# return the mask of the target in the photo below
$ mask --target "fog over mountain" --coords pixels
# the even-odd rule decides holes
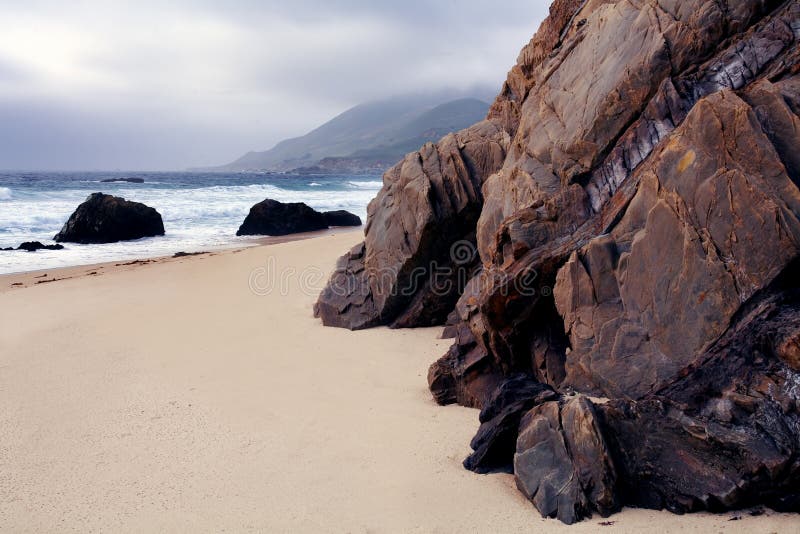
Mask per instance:
[[[251,151],[230,164],[207,170],[224,171],[253,171],[260,170],[320,173],[337,172],[381,172],[402,159],[404,155],[417,149],[425,143],[438,140],[446,134],[460,130],[484,119],[489,109],[487,101],[474,98],[463,98],[442,102],[446,95],[426,95],[397,97],[361,104],[348,110],[303,136],[282,141],[268,151]]]
[[[180,169],[191,166],[210,166],[233,160],[247,152],[265,150],[281,140],[302,135],[356,105],[397,96],[451,92],[454,99],[495,93],[532,30],[546,14],[546,2],[511,0],[500,13],[475,0],[451,1],[372,2],[363,0],[301,1],[291,2],[240,0],[225,2],[177,0],[166,5],[158,1],[96,0],[68,3],[50,0],[34,0],[23,3],[0,3],[4,30],[0,36],[0,169]]]

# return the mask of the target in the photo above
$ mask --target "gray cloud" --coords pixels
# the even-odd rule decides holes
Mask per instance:
[[[32,0],[14,5],[0,2],[0,15],[7,29],[0,36],[0,168],[53,169],[123,168],[128,169],[167,169],[223,163],[247,151],[263,149],[288,136],[300,134],[359,102],[408,93],[472,90],[487,94],[496,89],[546,12],[546,2],[511,0],[500,11],[479,0],[380,2],[360,0],[228,1],[89,0],[78,2]]]

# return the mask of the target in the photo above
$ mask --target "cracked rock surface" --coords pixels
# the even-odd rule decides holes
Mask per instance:
[[[784,512],[800,510],[800,0],[556,0],[546,21],[522,51],[486,121],[414,152],[384,176],[384,187],[370,207],[364,242],[344,256],[315,309],[325,324],[356,329],[382,325],[409,327],[445,324],[454,346],[429,369],[429,385],[435,401],[481,408],[481,426],[464,466],[477,472],[512,470],[520,490],[542,514],[571,524],[596,513],[607,517],[625,506],[665,508],[678,513],[706,510],[716,512],[762,504]],[[443,265],[449,276],[450,285],[431,275]],[[466,244],[473,254],[452,253]]]

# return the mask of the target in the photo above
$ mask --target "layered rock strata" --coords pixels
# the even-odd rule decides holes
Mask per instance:
[[[384,188],[370,207],[365,241],[343,258],[315,310],[325,324],[359,329],[384,324],[405,327],[448,323],[447,333],[456,343],[429,371],[429,385],[436,401],[481,408],[481,427],[465,466],[476,471],[513,470],[520,489],[543,514],[570,523],[596,513],[608,515],[627,505],[683,511],[719,511],[758,504],[796,511],[800,505],[800,320],[798,313],[800,237],[800,2],[759,0],[566,0],[553,3],[551,14],[520,55],[486,121],[410,155],[384,176]],[[438,288],[431,273],[455,264],[454,246],[474,245],[475,254],[450,275],[472,274],[468,282]]]

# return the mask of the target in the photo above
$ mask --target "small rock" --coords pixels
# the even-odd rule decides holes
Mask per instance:
[[[51,245],[45,245],[40,242],[35,241],[33,242],[25,242],[19,245],[18,250],[23,250],[29,252],[33,252],[39,250],[60,250],[64,249],[64,246],[59,244]]]
[[[498,386],[480,414],[481,427],[471,444],[474,451],[464,462],[465,468],[478,473],[486,473],[495,470],[511,470],[521,417],[535,406],[544,402],[556,400],[559,396],[550,386],[537,382],[533,379],[524,375],[518,375],[507,380]]]

